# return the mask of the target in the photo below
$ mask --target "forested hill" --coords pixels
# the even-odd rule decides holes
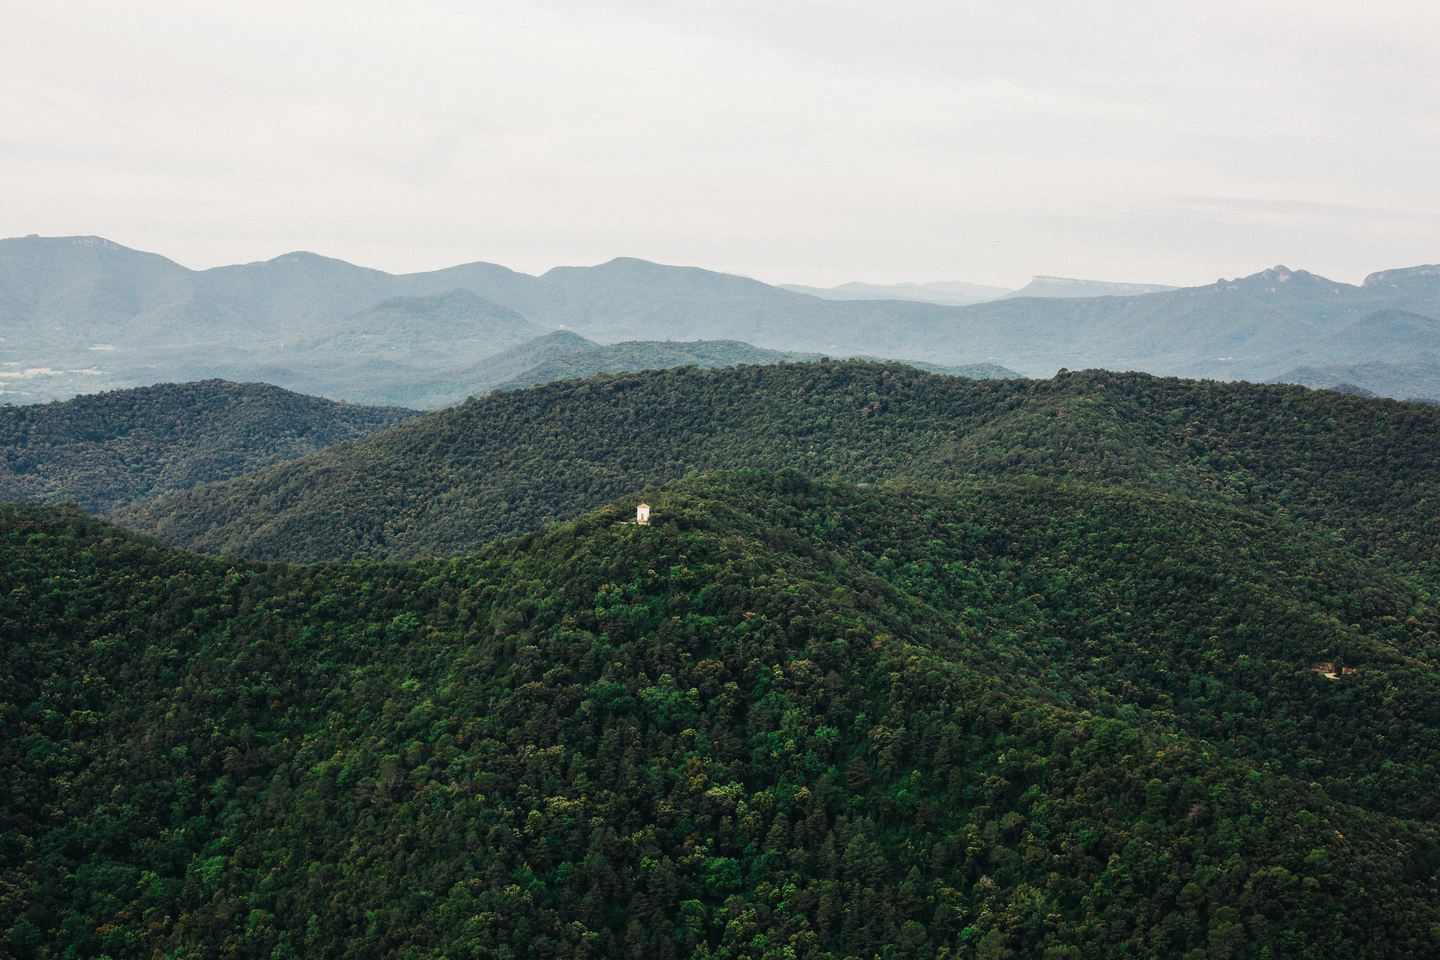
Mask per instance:
[[[161,385],[84,396],[43,405],[0,407],[0,501],[76,502],[92,512],[103,512],[132,501],[246,473],[394,426],[421,414],[404,408],[355,406],[298,394],[265,384],[213,381]]]
[[[552,358],[499,385],[499,389],[517,389],[560,380],[594,376],[598,374],[667,369],[681,366],[712,367],[816,361],[828,358],[818,353],[784,352],[759,348],[747,343],[728,340],[668,341],[631,341],[603,346],[592,345],[574,352]],[[998,365],[982,363],[953,367],[919,361],[901,361],[918,368],[940,374],[978,379],[1019,378],[1020,373]],[[861,358],[883,362],[883,358]]]
[[[984,958],[1099,960],[1112,957],[1423,958],[1439,949],[1440,621],[1433,599],[1344,549],[1252,512],[1120,489],[1029,479],[950,496],[815,483],[789,471],[695,478],[625,496],[613,508],[451,561],[295,567],[193,557],[53,507],[0,507],[0,804],[6,812],[0,874],[0,952],[15,956],[451,957]],[[656,507],[651,527],[622,523],[642,497]]]
[[[599,373],[665,369],[679,366],[718,367],[746,364],[767,364],[788,361],[811,361],[820,359],[822,355],[770,350],[733,340],[665,341],[631,341],[587,348],[552,358],[499,385],[500,389],[517,389],[561,380],[593,376]]]
[[[118,512],[119,521],[191,549],[272,559],[404,558],[463,554],[490,540],[575,516],[631,491],[698,470],[795,467],[811,475],[857,482],[942,486],[1014,475],[1062,476],[1229,503],[1321,525],[1361,550],[1415,563],[1433,563],[1440,538],[1440,479],[1435,468],[1440,409],[1282,385],[1231,384],[1090,371],[1045,380],[971,380],[930,375],[903,365],[848,361],[612,375],[487,396],[361,441],[214,486],[174,494]]]

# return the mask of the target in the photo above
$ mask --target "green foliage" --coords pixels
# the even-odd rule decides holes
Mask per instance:
[[[1284,517],[1140,489],[1028,477],[952,492],[817,483],[795,470],[693,476],[461,559],[292,566],[186,555],[59,508],[2,508],[0,541],[0,805],[7,813],[0,867],[1,948],[17,956],[652,957],[1426,957],[1439,923],[1440,612],[1419,567],[1404,576]],[[650,527],[624,523],[641,498],[655,506]],[[1360,670],[1330,680],[1310,669],[1320,659]]]
[[[601,373],[667,369],[683,366],[706,368],[821,360],[822,354],[769,350],[734,340],[690,341],[632,341],[587,349],[555,357],[499,385],[499,389],[516,389],[567,379],[592,377]],[[978,379],[997,379],[1018,378],[1020,374],[995,364],[970,364],[959,368],[906,360],[909,365],[932,372]]]
[[[1098,371],[1060,375],[1052,380],[974,380],[928,375],[906,365],[847,361],[610,375],[487,396],[370,438],[219,485],[173,495],[118,512],[120,521],[194,550],[290,561],[355,558],[398,559],[466,553],[491,540],[577,516],[635,490],[699,471],[742,467],[799,469],[808,475],[859,483],[898,483],[938,490],[1016,476],[1072,478],[1239,506],[1321,527],[1364,555],[1432,566],[1440,540],[1440,481],[1434,469],[1440,414],[1434,407],[1364,399],[1291,386],[1191,381]]]
[[[77,502],[91,512],[104,512],[124,504],[253,471],[402,423],[421,415],[414,410],[355,406],[297,394],[265,384],[240,384],[212,380],[196,383],[163,385],[91,395],[45,405],[0,407],[0,501]]]
[[[745,364],[771,364],[786,361],[798,362],[818,360],[821,355],[763,349],[735,340],[702,340],[690,342],[662,341],[632,341],[588,348],[552,358],[498,385],[500,389],[518,389],[560,380],[592,377],[600,373],[666,369],[681,366],[694,366],[702,368],[723,367]]]

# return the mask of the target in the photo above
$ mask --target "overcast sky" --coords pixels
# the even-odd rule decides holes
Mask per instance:
[[[802,284],[962,280],[1018,287],[1035,274],[1192,285],[1284,264],[1355,283],[1372,270],[1440,261],[1440,4],[1414,2],[954,2],[624,0],[370,3],[0,1],[0,234],[96,234],[200,268],[305,249],[398,273],[484,259],[533,273],[627,255]]]

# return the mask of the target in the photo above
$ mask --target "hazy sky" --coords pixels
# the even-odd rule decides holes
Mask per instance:
[[[625,0],[371,3],[0,1],[0,235],[96,234],[200,268],[306,249],[398,273],[484,259],[529,272],[629,255],[801,284],[957,280],[1020,286],[1034,274],[1194,285],[1282,263],[1355,283],[1372,270],[1440,261],[1440,12],[1433,2],[947,2]]]

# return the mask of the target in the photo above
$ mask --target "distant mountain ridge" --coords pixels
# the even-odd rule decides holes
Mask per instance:
[[[1395,290],[1431,290],[1433,282],[1440,277],[1440,264],[1435,264],[1378,271],[1367,276],[1362,282],[1362,287]]]
[[[477,360],[550,332],[529,322],[518,312],[482,298],[470,291],[459,287],[441,295],[392,297],[356,314],[312,327],[300,334],[287,336],[275,346],[290,354],[309,352],[332,355],[340,353],[379,355],[403,352],[410,363],[454,364],[469,359]]]
[[[952,366],[977,363],[998,364],[1029,376],[1049,376],[1058,367],[1125,369],[1219,379],[1268,379],[1300,366],[1335,362],[1325,349],[1340,349],[1347,328],[1380,311],[1404,311],[1430,320],[1440,315],[1440,268],[1425,266],[1378,271],[1357,287],[1282,266],[1211,285],[1124,296],[1014,297],[961,307],[902,300],[828,300],[713,271],[621,258],[593,267],[557,267],[536,278],[485,262],[398,276],[307,253],[288,254],[270,261],[198,271],[97,238],[25,238],[0,241],[1,393],[24,400],[115,385],[218,376],[248,379],[286,376],[289,360],[262,347],[359,313],[389,298],[438,296],[460,288],[517,313],[541,330],[568,329],[592,342],[734,340],[777,351],[906,358]],[[1346,362],[1376,361],[1434,348],[1431,329],[1415,322],[1355,333],[1364,352]],[[378,382],[402,383],[413,371],[380,357],[349,353],[332,359],[337,369],[350,365],[349,391],[359,392]],[[300,379],[280,382],[299,389],[316,389]],[[495,354],[510,345],[495,341]]]
[[[1370,361],[1399,363],[1440,362],[1440,320],[1411,311],[1391,309],[1376,311],[1303,350],[1306,355],[1323,355],[1334,364]]]
[[[1008,288],[997,287],[960,281],[936,281],[924,283],[872,284],[860,282],[851,282],[827,288],[795,284],[778,284],[778,288],[834,300],[911,300],[948,305],[965,305],[997,299],[1011,292]]]
[[[375,377],[356,392],[356,400],[374,403],[396,399],[408,406],[429,409],[449,406],[502,385],[527,371],[540,368],[553,358],[603,348],[598,344],[568,330],[555,330],[471,363],[435,368],[418,375],[413,373]]]
[[[1381,396],[1405,399],[1440,400],[1440,362],[1407,363],[1363,362],[1353,364],[1305,365],[1294,368],[1274,378],[1268,382],[1301,384],[1315,389],[1332,388],[1347,384],[1359,387]]]
[[[1029,284],[1020,289],[1003,294],[1007,298],[1034,297],[1065,298],[1109,296],[1131,296],[1172,291],[1179,288],[1173,286],[1156,284],[1122,283],[1047,276],[1035,276]]]
[[[740,364],[768,364],[789,361],[796,362],[819,359],[819,355],[768,350],[737,341],[634,341],[595,347],[555,357],[499,385],[501,389],[518,389],[556,381],[593,376],[600,373],[665,369],[688,365],[704,368],[732,366]]]
[[[600,373],[638,372],[648,370],[660,370],[689,365],[701,368],[729,367],[744,364],[769,364],[822,360],[822,354],[768,350],[737,341],[633,341],[588,349],[555,357],[499,385],[501,389],[516,389],[562,380],[594,376]],[[977,379],[1007,379],[1020,377],[1018,373],[1000,366],[984,364],[955,367],[912,361],[908,364],[933,373]],[[882,358],[864,358],[881,362]]]

